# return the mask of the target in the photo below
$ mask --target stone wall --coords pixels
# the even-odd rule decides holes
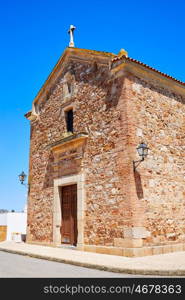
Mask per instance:
[[[44,98],[42,94],[35,108],[38,115],[31,123],[30,170],[29,179],[30,187],[28,211],[28,242],[53,243],[53,219],[54,179],[81,173],[85,179],[85,211],[83,222],[84,241],[85,245],[117,247],[137,247],[159,245],[183,242],[185,233],[185,198],[183,161],[184,157],[185,101],[179,94],[173,92],[156,80],[148,78],[148,80],[140,79],[122,68],[119,77],[110,70],[109,59],[95,59],[92,55],[81,60],[77,58],[69,60],[64,65],[62,73],[46,92]],[[75,148],[67,148],[60,153],[53,153],[51,146],[66,137],[65,111],[72,106],[74,112],[74,134],[83,133],[89,136],[84,143]],[[138,167],[133,173],[133,160],[139,160],[135,149],[141,141],[146,142],[150,149],[148,157]]]
[[[108,64],[94,62],[86,63],[75,61],[68,63],[62,75],[57,81],[44,100],[37,104],[37,112],[39,109],[39,115],[36,120],[32,121],[31,134],[30,159],[30,188],[28,214],[28,241],[35,241],[47,243],[52,243],[53,229],[52,221],[53,213],[53,180],[62,176],[83,172],[85,176],[86,204],[84,223],[84,236],[85,244],[102,245],[114,245],[114,238],[123,238],[123,226],[129,226],[131,213],[127,198],[128,177],[127,172],[124,168],[127,164],[127,152],[126,148],[127,138],[127,120],[124,113],[124,105],[120,106],[120,100],[124,95],[124,79],[114,79],[109,76]],[[73,155],[73,150],[54,157],[52,152],[49,146],[65,136],[66,128],[64,113],[65,109],[71,105],[74,110],[74,133],[84,132],[88,134],[88,138],[84,148],[80,150],[81,156],[77,163]],[[71,85],[71,96],[66,89],[66,79],[70,78]]]
[[[143,140],[150,148],[148,157],[139,165],[135,174],[136,189],[138,201],[142,202],[144,207],[144,215],[145,225],[151,236],[144,239],[144,245],[159,245],[183,242],[185,241],[185,188],[184,184],[185,176],[184,164],[185,152],[185,145],[184,141],[185,135],[185,97],[184,97],[170,89],[170,83],[168,83],[169,87],[161,85],[158,80],[143,80],[130,75],[130,100],[133,106],[133,112],[135,116],[135,120],[134,125],[136,138],[134,148]]]

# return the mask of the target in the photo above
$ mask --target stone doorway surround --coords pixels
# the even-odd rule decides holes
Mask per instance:
[[[60,177],[62,178],[54,179],[54,191],[53,212],[53,243],[56,247],[61,245],[61,237],[60,228],[62,223],[61,204],[61,199],[59,193],[59,187],[75,184],[77,184],[77,229],[78,233],[77,240],[77,249],[81,250],[83,249],[84,241],[84,220],[85,198],[84,177],[83,173],[75,175],[64,176]]]

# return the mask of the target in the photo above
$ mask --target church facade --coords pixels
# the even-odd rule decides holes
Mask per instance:
[[[29,182],[27,243],[73,246],[80,250],[127,256],[142,256],[176,251],[185,249],[185,170],[184,166],[185,152],[185,84],[140,62],[128,57],[127,52],[123,50],[117,55],[111,53],[68,47],[64,52],[60,59],[34,100],[30,111],[25,115],[30,121],[31,128],[30,143]],[[137,151],[137,146],[144,142],[149,148],[147,157],[141,163]]]

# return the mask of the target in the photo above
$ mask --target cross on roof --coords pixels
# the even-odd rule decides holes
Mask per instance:
[[[70,27],[68,31],[69,35],[70,33],[70,38],[69,47],[74,47],[74,39],[73,32],[76,28],[74,25],[70,25]]]

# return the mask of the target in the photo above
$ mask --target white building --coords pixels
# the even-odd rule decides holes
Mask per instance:
[[[11,212],[1,213],[0,216],[0,229],[6,230],[6,240],[9,241],[13,240],[16,241],[20,241],[25,240],[26,234],[27,216],[27,212],[25,211],[23,212]]]

